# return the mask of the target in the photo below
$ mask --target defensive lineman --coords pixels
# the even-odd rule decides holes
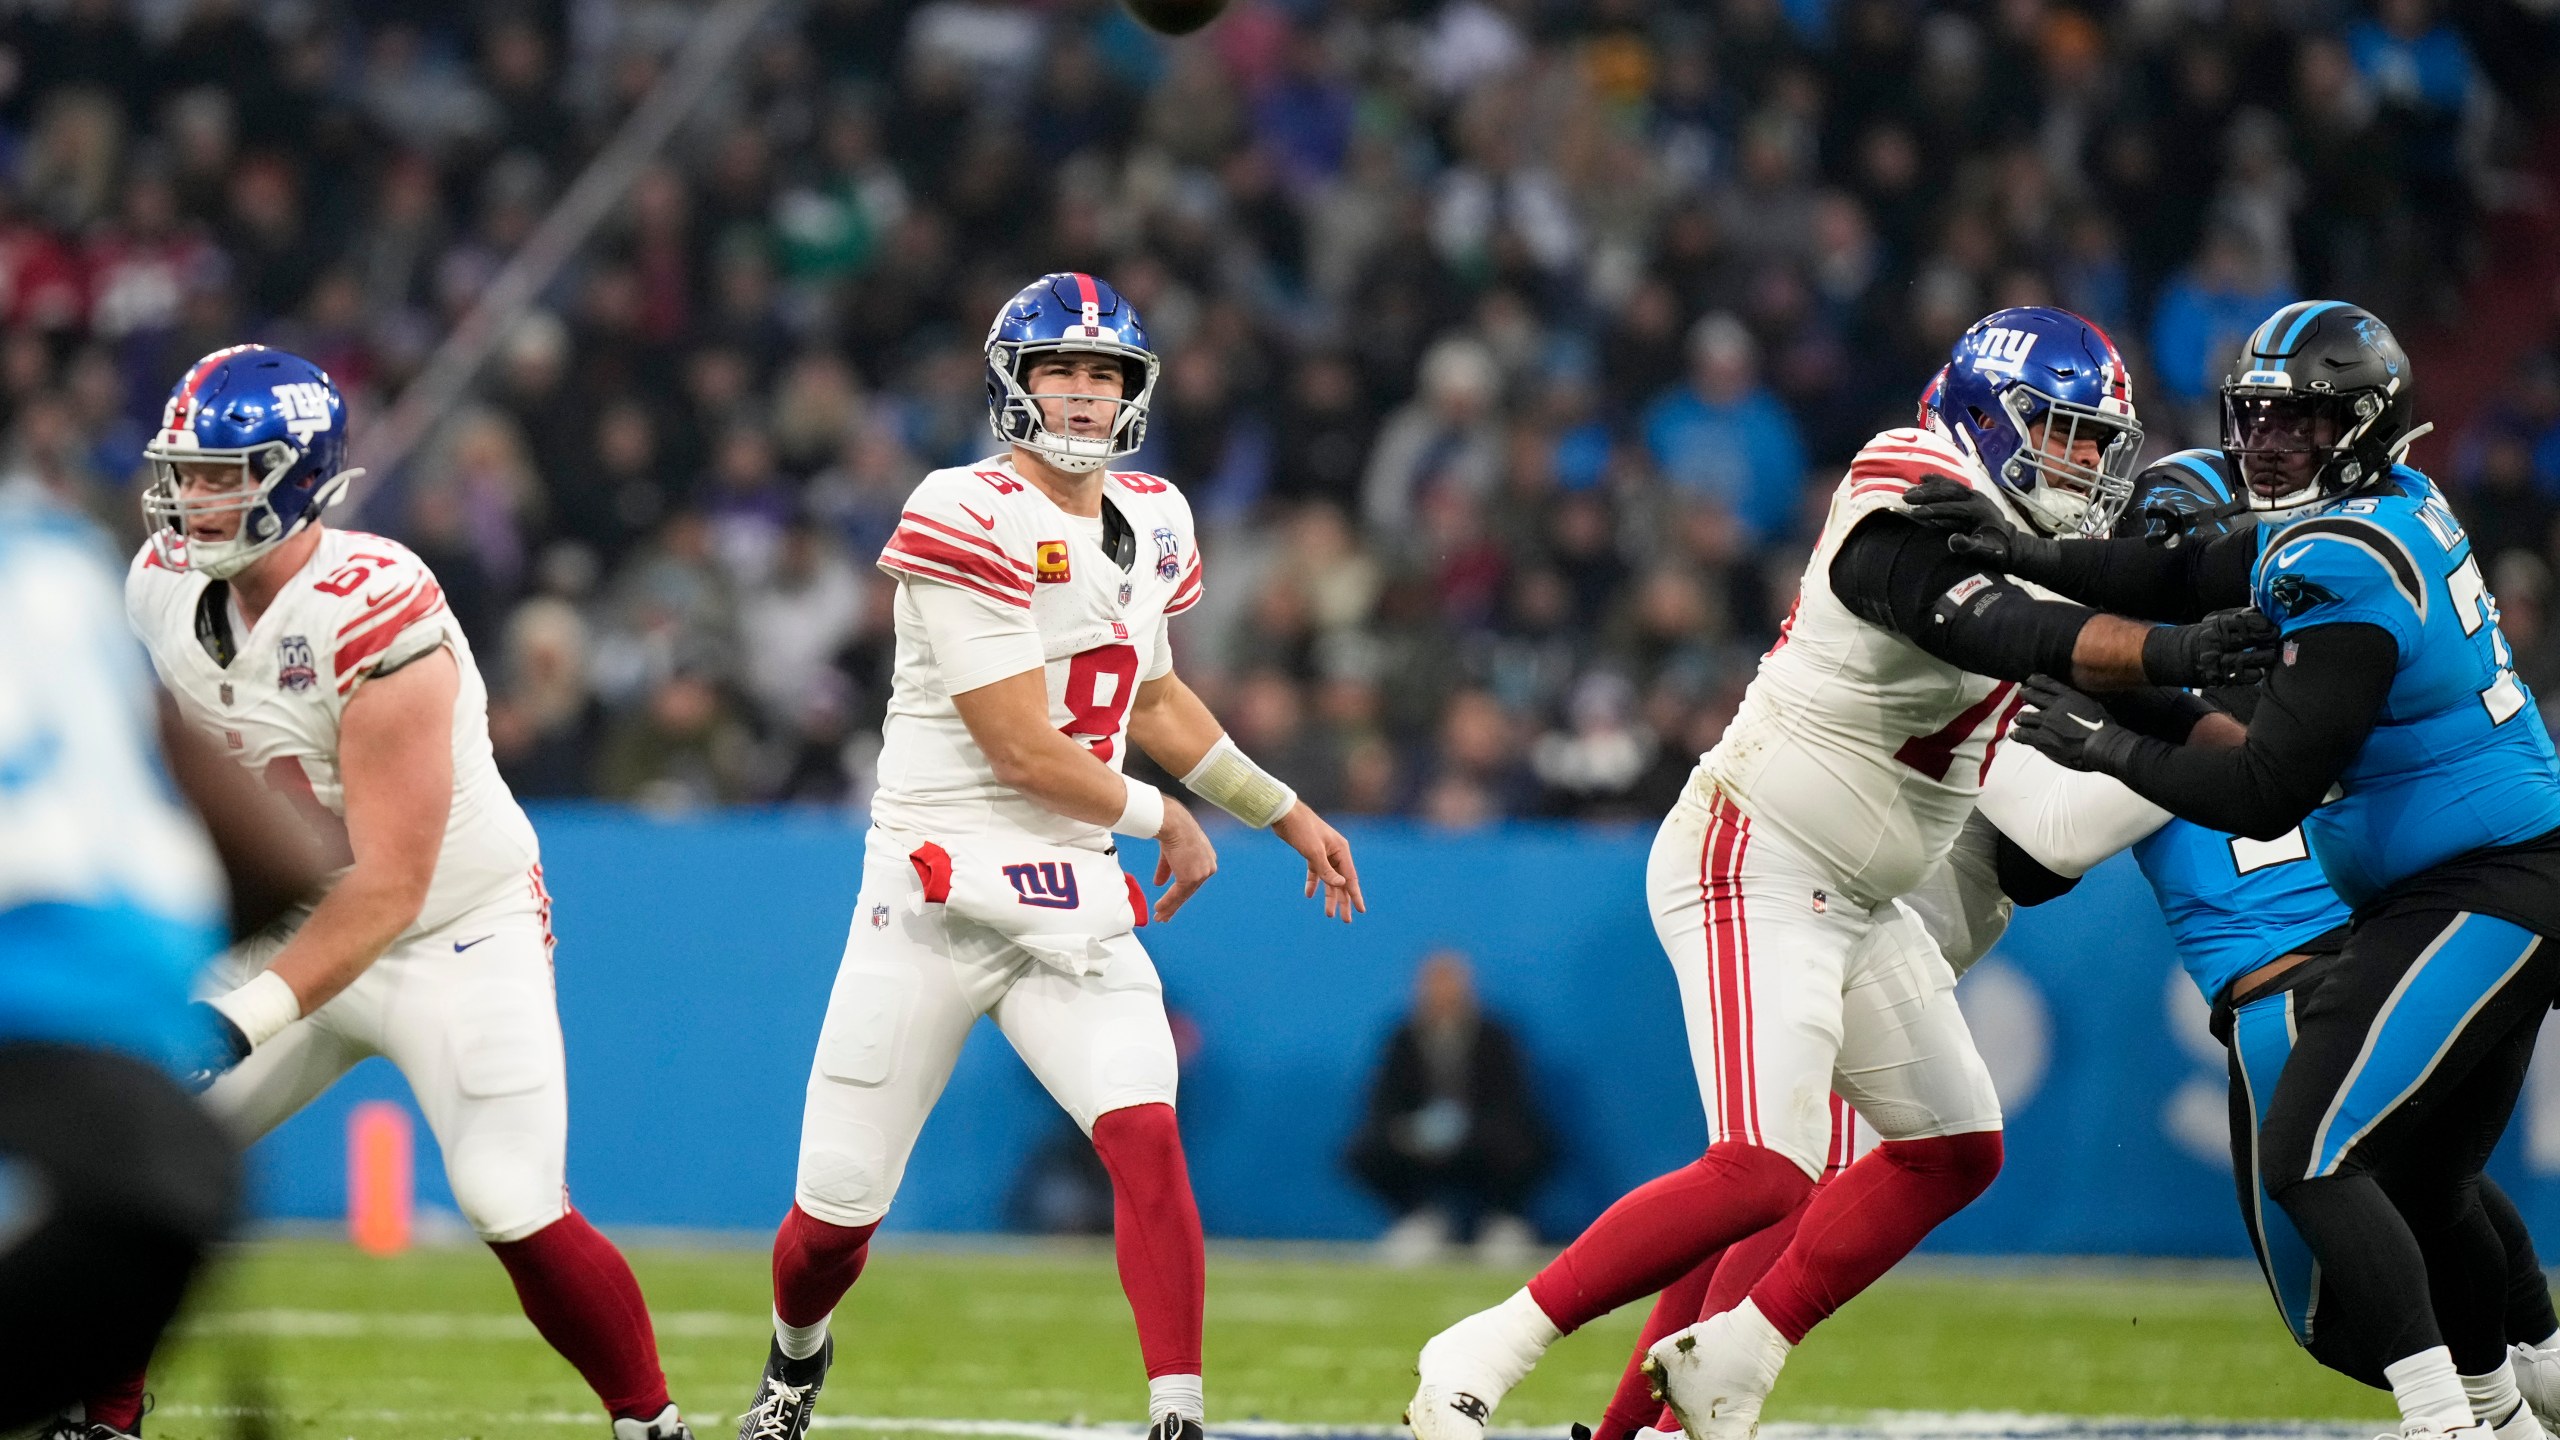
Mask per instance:
[[[360,472],[346,469],[345,405],[328,375],[300,357],[253,344],[206,355],[178,383],[147,454],[153,474],[143,505],[154,532],[127,575],[127,612],[185,720],[302,810],[344,867],[322,900],[233,950],[217,967],[229,987],[211,998],[231,1045],[206,1099],[247,1140],[272,1130],[368,1055],[385,1056],[402,1071],[440,1144],[457,1206],[506,1267],[531,1322],[597,1391],[619,1440],[673,1440],[688,1433],[668,1395],[642,1294],[620,1254],[566,1201],[566,1079],[552,983],[552,936],[534,832],[496,772],[486,725],[486,688],[435,579],[411,551],[382,537],[324,527],[321,513]],[[90,1440],[138,1432],[142,1377],[89,1402]]]
[[[2260,1129],[2260,1176],[2320,1262],[2324,1283],[2374,1342],[2409,1435],[2477,1431],[2469,1386],[2508,1359],[2496,1299],[2509,1281],[2505,1254],[2475,1182],[2512,1109],[2543,1014],[2560,988],[2560,873],[2560,763],[2503,636],[2469,539],[2430,480],[2399,461],[2414,438],[2409,360],[2377,317],[2337,301],[2284,307],[2246,340],[2224,387],[2224,449],[2240,463],[2250,505],[2270,522],[2201,546],[2166,550],[2127,540],[2053,546],[1953,495],[1916,499],[1925,515],[1968,528],[1960,548],[2006,570],[2072,593],[2170,619],[2250,595],[2283,626],[2283,656],[2244,732],[2170,744],[2135,732],[2065,684],[2039,677],[2018,735],[2066,765],[2113,775],[2166,810],[2213,828],[2271,841],[2297,826],[2356,923],[2337,961],[2294,1015],[2295,1039]]]
[[[2126,499],[2140,440],[2123,363],[2100,331],[2067,312],[2032,307],[1989,315],[1958,341],[1926,426],[1886,432],[1868,443],[1839,487],[1792,613],[1722,742],[1707,754],[1656,839],[1647,881],[1656,926],[1680,983],[1711,1141],[1704,1159],[1626,1196],[1508,1302],[1455,1324],[1425,1346],[1409,1419],[1418,1440],[1478,1440],[1490,1411],[1559,1335],[1690,1272],[1714,1249],[1769,1227],[1806,1202],[1834,1136],[1829,1096],[1836,1089],[1883,1138],[1811,1201],[1799,1236],[1737,1309],[1666,1338],[1653,1352],[1656,1379],[1690,1436],[1747,1434],[1791,1344],[1988,1185],[2000,1162],[1998,1101],[1953,1000],[1954,976],[1902,896],[1945,855],[1972,802],[2020,680],[2049,664],[2102,688],[2218,681],[2256,667],[2262,622],[2244,614],[2159,630],[2035,595],[1954,556],[1944,540],[1899,514],[1906,481],[1955,475],[1988,505],[2041,535],[2103,534]]]
[[[1216,869],[1212,845],[1183,805],[1119,773],[1133,742],[1197,794],[1300,851],[1329,917],[1365,909],[1347,842],[1244,755],[1174,672],[1168,622],[1201,596],[1201,563],[1187,502],[1166,480],[1104,467],[1140,447],[1158,366],[1135,310],[1107,284],[1087,274],[1048,274],[1021,290],[998,315],[985,345],[990,418],[1006,453],[924,478],[878,563],[898,583],[894,679],[860,892],[807,1086],[795,1200],[778,1233],[773,1256],[775,1339],[740,1440],[801,1440],[834,1350],[827,1320],[860,1272],[917,1136],[977,1018],[990,1015],[1046,1088],[1090,1136],[1113,1180],[1119,1271],[1136,1319],[1156,1440],[1197,1440],[1202,1432],[1203,1241],[1174,1116],[1176,1061],[1157,976],[1133,929],[1170,918]],[[1157,883],[1174,882],[1153,908],[1117,863],[1112,833],[1159,840]]]

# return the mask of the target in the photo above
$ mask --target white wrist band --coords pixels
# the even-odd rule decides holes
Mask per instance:
[[[1157,787],[1125,776],[1126,798],[1121,816],[1109,827],[1116,833],[1136,838],[1153,838],[1161,831],[1165,816],[1165,801],[1162,793]]]
[[[1293,790],[1251,761],[1229,737],[1224,734],[1183,780],[1185,787],[1255,829],[1265,828],[1286,815],[1298,800]]]
[[[207,1002],[238,1027],[253,1049],[267,1042],[288,1025],[301,1017],[301,1004],[288,983],[271,971],[261,971],[257,976],[229,992],[212,998]]]

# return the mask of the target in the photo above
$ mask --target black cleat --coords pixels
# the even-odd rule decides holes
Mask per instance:
[[[833,1342],[830,1334],[815,1355],[797,1361],[784,1355],[777,1340],[770,1348],[768,1360],[752,1403],[740,1417],[738,1440],[804,1440],[814,1415],[815,1401],[832,1362]]]
[[[110,1425],[65,1414],[56,1417],[34,1433],[30,1440],[139,1440],[139,1424],[133,1432],[121,1431]]]
[[[1148,1433],[1148,1440],[1207,1440],[1202,1422],[1184,1417],[1174,1412],[1168,1412],[1156,1420]]]

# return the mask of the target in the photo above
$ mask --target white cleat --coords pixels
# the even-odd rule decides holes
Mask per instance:
[[[2560,1352],[2520,1346],[2510,1346],[2510,1358],[2518,1387],[2526,1402],[2548,1432],[2560,1427]]]
[[[1482,1440],[1487,1419],[1513,1385],[1532,1368],[1556,1332],[1541,1314],[1533,1322],[1544,1334],[1521,1334],[1522,1307],[1533,1307],[1524,1290],[1502,1304],[1466,1317],[1432,1338],[1421,1350],[1416,1367],[1420,1383],[1404,1417],[1415,1440]]]
[[[2379,1436],[2376,1440],[2492,1440],[2497,1433],[2488,1425],[2477,1423],[2449,1428],[2433,1426],[2421,1421],[2404,1421],[2398,1431]],[[2520,1414],[2529,1414],[2530,1406],[2520,1409]]]
[[[2481,1426],[2496,1440],[2547,1440],[2546,1433],[2529,1402],[2516,1405],[2514,1412],[2503,1420]]]
[[[1751,1440],[1757,1431],[1762,1407],[1788,1355],[1784,1342],[1755,1338],[1739,1318],[1740,1311],[1727,1311],[1664,1338],[1650,1349],[1642,1365],[1656,1396],[1672,1410],[1689,1440]]]

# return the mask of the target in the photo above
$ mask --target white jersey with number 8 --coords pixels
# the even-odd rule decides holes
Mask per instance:
[[[1003,785],[962,721],[951,697],[1037,666],[1044,669],[1051,724],[1117,770],[1126,763],[1126,722],[1138,685],[1171,672],[1168,618],[1197,602],[1203,590],[1189,504],[1169,482],[1143,473],[1113,471],[1104,480],[1105,501],[1126,522],[1133,546],[1126,568],[1103,550],[1104,527],[1093,519],[1070,516],[1015,471],[1008,457],[930,473],[913,492],[878,565],[901,583],[895,606],[895,663],[872,815],[884,827],[928,838],[1014,833],[1052,844],[1102,850],[1112,843],[1105,828],[1057,814]],[[922,580],[968,600],[962,630],[943,629],[939,654],[916,591]]]

